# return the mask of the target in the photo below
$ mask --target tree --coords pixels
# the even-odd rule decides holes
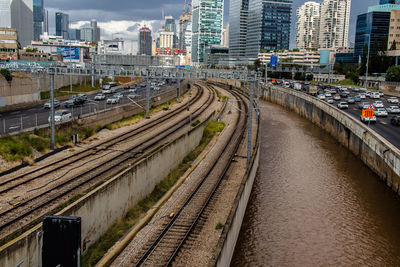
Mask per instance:
[[[260,59],[256,59],[254,62],[255,70],[258,71],[260,70],[262,63]]]
[[[11,82],[13,78],[12,75],[8,69],[3,69],[5,68],[1,69],[0,70],[0,74],[9,82]]]
[[[394,40],[390,48],[390,50],[397,50],[397,46],[396,48],[397,45],[395,40]]]
[[[400,82],[400,66],[392,66],[390,67],[389,67],[386,73],[387,73],[386,77],[386,81],[393,82]]]

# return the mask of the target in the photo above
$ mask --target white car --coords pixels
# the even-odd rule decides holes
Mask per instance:
[[[332,97],[328,97],[328,99],[327,97],[325,101],[330,104],[333,104],[334,103],[334,99]]]
[[[115,93],[113,97],[121,99],[123,98],[123,95],[120,93],[116,93],[116,95]]]
[[[318,95],[318,99],[323,100],[327,97],[323,94],[319,94],[321,95]]]
[[[130,93],[136,93],[136,89],[134,88],[132,88],[127,91]]]
[[[326,92],[325,95],[327,97],[331,97],[332,95],[330,92]]]
[[[335,99],[333,100],[340,100],[341,98],[342,97],[338,94],[335,94],[333,98]]]
[[[365,93],[361,93],[359,94],[360,98],[361,99],[366,99],[366,94]]]
[[[351,89],[353,90],[351,91],[358,92],[361,90],[359,88],[355,87]]]
[[[371,92],[370,94],[370,98],[373,99],[379,99],[381,95],[380,94],[379,92]]]
[[[381,117],[387,117],[388,115],[388,113],[385,108],[380,108],[376,109],[374,113],[375,113],[376,116]]]
[[[396,106],[391,106],[387,108],[388,113],[395,114],[399,114],[400,112],[400,108]]]
[[[373,105],[374,105],[375,108],[384,108],[384,105],[382,101],[374,101]]]
[[[365,123],[369,122],[372,123],[376,123],[376,118],[375,116],[371,117],[366,117],[360,116],[360,120]]]
[[[396,97],[391,97],[387,99],[388,104],[389,103],[393,103],[395,104],[399,103],[399,99]]]
[[[46,109],[50,109],[51,107],[51,100],[47,101],[44,105],[45,110]],[[54,99],[54,108],[56,108],[60,106],[61,105],[60,102],[56,99]]]
[[[66,110],[57,110],[56,112],[55,110],[55,114],[54,118],[55,122],[61,122],[68,121],[72,119],[72,115],[70,111]],[[49,117],[48,119],[49,123],[51,121],[51,117]]]
[[[111,97],[107,99],[106,103],[109,104],[115,104],[119,103],[120,99],[116,97]]]
[[[97,94],[94,98],[94,100],[99,100],[97,101],[104,100],[105,100],[106,96],[104,94],[100,93],[101,94]]]
[[[347,109],[348,107],[348,103],[346,102],[341,102],[338,104],[338,108],[341,109]]]

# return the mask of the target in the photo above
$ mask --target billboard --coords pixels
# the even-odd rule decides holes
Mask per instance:
[[[271,68],[275,67],[275,69],[278,65],[278,57],[276,56],[271,56],[270,60],[270,64]]]
[[[57,52],[58,54],[62,54],[64,61],[69,62],[79,62],[80,56],[79,51],[79,47],[57,47]]]

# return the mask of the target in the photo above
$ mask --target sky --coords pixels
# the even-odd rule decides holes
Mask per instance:
[[[96,19],[101,30],[101,34],[102,38],[109,39],[118,37],[123,39],[133,41],[129,44],[133,52],[137,50],[138,28],[145,24],[154,31],[158,31],[161,27],[162,23],[162,9],[165,15],[172,15],[177,20],[182,13],[182,8],[185,0],[114,0],[110,1],[102,0],[44,0],[45,6],[49,11],[50,29],[50,33],[54,33],[55,25],[55,12],[60,11],[70,15],[71,28],[78,28],[86,24],[92,19]],[[352,0],[349,42],[354,42],[356,20],[358,15],[367,11],[368,6],[377,4],[380,0]],[[295,37],[296,31],[295,24],[297,20],[296,13],[297,8],[303,4],[307,0],[294,0],[292,15],[291,40],[290,41],[291,48],[295,48]],[[229,0],[225,0],[225,6],[224,19],[225,25],[229,20]],[[319,3],[323,0],[315,0]]]

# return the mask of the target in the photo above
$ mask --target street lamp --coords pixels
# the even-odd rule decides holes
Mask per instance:
[[[370,37],[371,37],[369,33],[368,35],[368,52],[366,64],[366,68],[365,81],[365,86],[368,87],[368,77],[369,65],[370,49],[371,44],[370,44],[371,42]]]

